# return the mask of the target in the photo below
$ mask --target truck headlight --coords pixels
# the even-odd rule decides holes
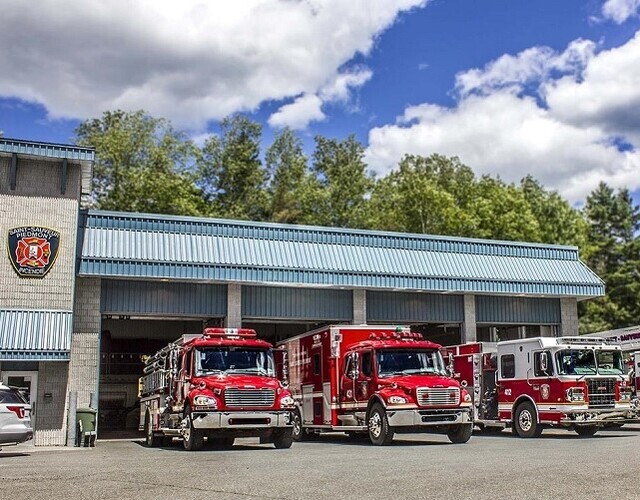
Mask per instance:
[[[217,408],[217,402],[215,398],[209,396],[203,395],[199,395],[194,398],[194,405],[197,407],[210,407]]]
[[[573,387],[566,390],[566,400],[572,402],[578,401],[583,402],[585,399],[585,393],[583,388],[579,387]]]
[[[407,399],[403,397],[399,396],[390,396],[387,401],[388,404],[405,404],[407,403]]]
[[[280,403],[281,407],[293,407],[295,404],[295,400],[290,395],[286,395],[280,399]]]

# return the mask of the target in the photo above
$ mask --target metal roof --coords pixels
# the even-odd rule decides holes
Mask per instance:
[[[70,357],[72,325],[72,311],[0,309],[0,360],[41,360],[57,360],[68,361]]]
[[[79,275],[90,276],[130,277],[150,279],[157,278],[342,287],[360,287],[384,289],[404,289],[428,291],[589,297],[603,295],[604,283],[580,261],[577,247],[434,236],[424,235],[199,218],[96,211],[82,213],[80,232],[83,236]]]
[[[64,159],[93,162],[95,158],[95,149],[77,146],[13,139],[0,137],[0,153],[16,154],[59,159]]]

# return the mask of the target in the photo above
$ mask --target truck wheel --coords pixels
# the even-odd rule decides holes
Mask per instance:
[[[293,442],[293,428],[285,428],[283,429],[278,429],[274,430],[273,438],[273,442],[276,449],[287,449],[291,447]]]
[[[595,435],[599,429],[599,427],[595,425],[591,426],[592,425],[588,426],[577,426],[576,425],[575,430],[578,435],[582,437],[589,437]]]
[[[183,435],[183,444],[186,451],[198,451],[203,447],[204,441],[204,436],[203,432],[193,427],[193,423],[191,415],[191,410],[189,406],[185,410],[185,417],[183,422],[184,428],[182,429]]]
[[[529,401],[521,402],[516,409],[512,424],[515,428],[516,432],[519,437],[526,438],[539,437],[542,432],[542,428],[537,419],[535,408]]]
[[[147,447],[156,447],[160,445],[160,438],[157,434],[153,432],[153,428],[151,420],[151,416],[149,411],[147,411],[145,417],[145,442]]]
[[[375,403],[370,409],[367,420],[367,425],[369,434],[369,438],[372,444],[379,446],[388,445],[393,441],[394,432],[389,424],[385,409],[380,403]]]
[[[469,441],[472,435],[473,429],[473,424],[461,424],[459,425],[451,426],[450,430],[446,433],[451,443],[458,444],[463,444]]]
[[[292,436],[293,440],[297,442],[304,441],[308,439],[308,435],[302,424],[302,418],[299,410],[297,409],[293,412],[292,423],[293,424],[292,431]]]

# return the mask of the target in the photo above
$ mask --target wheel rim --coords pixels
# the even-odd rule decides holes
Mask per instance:
[[[185,442],[189,442],[191,437],[191,422],[189,416],[187,416],[183,419],[182,424],[183,428],[182,431],[183,437],[185,441]]]
[[[374,438],[378,438],[381,434],[382,430],[382,420],[379,412],[376,411],[370,416],[369,421],[369,432]]]
[[[296,436],[300,436],[302,432],[302,430],[301,421],[299,416],[297,413],[294,415],[293,422],[293,435]]]
[[[519,419],[519,426],[523,431],[528,432],[532,427],[533,423],[533,419],[531,414],[529,410],[525,409],[520,412]]]

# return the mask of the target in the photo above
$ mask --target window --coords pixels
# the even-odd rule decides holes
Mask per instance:
[[[362,354],[362,374],[367,377],[371,377],[372,373],[372,355],[371,351],[367,351]]]
[[[539,377],[544,377],[553,375],[552,357],[549,351],[539,352],[534,352],[534,376]]]
[[[321,354],[317,353],[313,355],[313,365],[314,375],[319,376],[321,373],[321,362],[320,355]]]
[[[353,357],[354,356],[350,355],[346,357],[345,364],[345,376],[350,378],[353,371]]]
[[[515,357],[512,353],[508,355],[501,356],[501,378],[515,378]]]

